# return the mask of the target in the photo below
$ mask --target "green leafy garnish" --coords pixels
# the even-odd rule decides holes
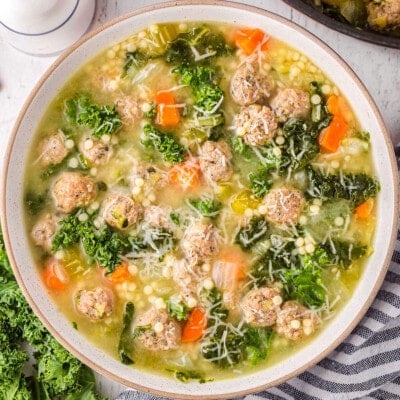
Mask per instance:
[[[114,106],[109,106],[105,105],[101,106],[91,102],[90,96],[83,94],[77,94],[74,98],[67,100],[65,104],[65,114],[69,123],[74,126],[83,126],[90,129],[93,129],[92,136],[96,138],[100,138],[104,135],[113,133],[123,124]]]
[[[208,64],[216,57],[229,55],[233,52],[233,48],[226,43],[224,36],[220,33],[213,33],[206,25],[198,28],[194,28],[187,32],[181,33],[173,40],[168,45],[165,54],[166,61],[171,64],[185,65],[185,66],[197,64]],[[196,57],[196,53],[201,57]],[[205,53],[209,56],[204,57]]]
[[[190,308],[185,304],[181,301],[178,300],[172,296],[167,300],[167,310],[170,315],[174,318],[179,321],[183,321],[187,320],[188,316],[189,316]]]
[[[313,123],[313,127],[314,131],[318,134],[322,129],[328,126],[332,119],[332,116],[329,111],[326,105],[325,97],[322,92],[321,86],[318,82],[314,81],[311,84],[311,96],[316,95],[320,97],[320,101],[317,105],[312,103],[311,118]]]
[[[13,276],[5,249],[2,235],[0,231],[0,372],[0,398],[6,400],[21,400],[32,399],[55,400],[71,400],[86,399],[95,400],[100,398],[95,392],[95,382],[93,372],[74,357],[56,341],[41,323],[30,308]],[[30,357],[26,349],[28,343],[33,349],[35,363],[32,376],[27,377],[23,371]]]
[[[25,196],[25,203],[27,207],[27,209],[30,215],[34,216],[36,215],[43,209],[46,204],[48,197],[48,191],[43,192],[45,193],[37,194],[32,191],[28,191]]]
[[[337,239],[332,239],[331,241],[323,245],[322,246],[326,252],[331,264],[338,265],[343,268],[347,268],[351,265],[353,261],[359,259],[364,256],[367,252],[368,247],[360,244]]]
[[[120,359],[123,364],[129,365],[135,363],[130,354],[132,342],[131,327],[133,321],[135,309],[133,302],[128,302],[125,306],[123,317],[123,326],[118,345],[118,351]]]
[[[206,379],[202,373],[192,370],[188,370],[172,368],[166,368],[166,371],[173,373],[175,378],[182,382],[186,383],[192,380],[196,380],[200,383],[206,383],[204,382],[212,381],[212,379]]]
[[[76,244],[81,243],[86,254],[90,259],[92,263],[96,263],[100,266],[106,269],[107,274],[112,273],[121,262],[121,254],[125,251],[130,248],[130,243],[129,238],[111,230],[110,226],[103,224],[100,228],[96,228],[93,222],[97,214],[92,214],[86,221],[80,221],[78,217],[82,211],[78,210],[59,221],[59,229],[52,241],[52,251],[55,252],[60,249],[66,249]]]
[[[287,297],[296,299],[310,307],[321,307],[325,301],[326,290],[323,285],[322,276],[322,269],[313,266],[312,263],[308,263],[304,268],[292,269],[285,271],[284,276],[286,281],[285,285],[285,289],[287,293]]]
[[[264,197],[268,192],[272,186],[272,181],[270,173],[268,168],[262,166],[256,170],[257,171],[249,173],[250,188],[255,197],[260,198]]]
[[[216,113],[218,104],[223,100],[224,93],[218,85],[220,80],[219,74],[217,74],[216,69],[211,67],[198,66],[194,67],[185,66],[181,66],[174,69],[172,72],[180,75],[182,84],[187,85],[192,89],[192,93],[195,101],[195,106],[203,112],[206,113]]]
[[[201,197],[203,198],[195,199],[189,199],[187,200],[189,205],[196,211],[201,215],[205,217],[214,218],[218,215],[222,207],[222,203],[219,202],[211,198],[205,197]]]
[[[178,213],[172,212],[169,215],[171,220],[175,225],[179,226],[181,222],[180,219],[180,215]]]
[[[135,51],[131,52],[126,52],[125,55],[125,63],[124,61],[123,71],[121,76],[124,77],[128,74],[133,74],[137,73],[140,69],[146,65],[150,58],[149,56],[139,51]]]
[[[268,225],[265,218],[257,217],[253,217],[248,224],[244,227],[240,228],[240,229],[235,238],[235,243],[239,244],[243,250],[248,250],[259,241],[266,237],[268,230]]]
[[[336,174],[326,174],[316,171],[310,167],[307,169],[309,186],[307,193],[310,197],[333,199],[344,199],[349,200],[352,206],[356,207],[371,197],[375,197],[380,189],[380,183],[374,178],[364,173],[354,174],[350,173]]]
[[[175,164],[178,163],[183,162],[185,158],[186,151],[185,147],[178,142],[172,134],[162,132],[152,125],[148,124],[144,126],[143,130],[145,137],[142,141],[143,145],[148,148],[152,148],[159,152],[164,161]]]

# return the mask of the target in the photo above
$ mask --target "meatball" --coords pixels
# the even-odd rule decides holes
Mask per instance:
[[[170,225],[169,211],[165,208],[159,206],[151,205],[146,207],[144,211],[144,221],[150,226],[156,228],[160,227],[161,228],[170,228],[171,224]]]
[[[198,265],[194,265],[189,263],[185,260],[181,260],[174,263],[172,271],[172,277],[176,284],[179,286],[183,300],[188,306],[192,307],[196,304],[198,297],[198,291],[200,284],[205,278],[208,275]]]
[[[53,196],[55,200],[56,206],[59,210],[68,213],[72,212],[76,208],[89,205],[96,197],[97,193],[97,189],[96,184],[90,176],[86,176],[76,172],[64,172],[56,181],[53,187]]]
[[[104,200],[102,206],[102,216],[107,223],[112,226],[121,229],[126,229],[133,225],[140,218],[142,214],[142,209],[141,205],[135,202],[128,196],[121,193],[110,193]]]
[[[300,216],[305,201],[301,191],[294,189],[281,188],[272,190],[263,198],[263,203],[266,207],[265,215],[267,220],[276,223],[288,224],[297,222]]]
[[[276,324],[276,332],[290,340],[298,340],[313,333],[316,327],[320,322],[318,316],[311,311],[295,301],[286,301],[283,305],[277,317]]]
[[[137,336],[137,340],[146,348],[150,350],[168,350],[177,348],[180,342],[181,334],[181,329],[179,323],[169,317],[167,312],[152,308],[143,314],[139,315],[135,323],[135,328],[141,327],[145,329]]]
[[[143,190],[145,192],[149,190],[159,189],[165,187],[168,181],[167,174],[163,171],[152,166],[148,164],[138,163],[133,166],[129,178],[131,190],[139,188],[141,192]]]
[[[142,112],[141,107],[138,101],[135,97],[131,96],[125,96],[118,99],[115,104],[117,111],[120,115],[124,124],[129,125],[135,125],[141,118],[143,113]]]
[[[213,182],[228,180],[232,174],[232,164],[231,166],[232,154],[226,142],[222,142],[206,141],[202,146],[199,160],[201,171],[208,181]]]
[[[281,291],[276,288],[263,287],[254,289],[247,293],[240,303],[245,322],[253,326],[264,327],[275,325],[279,308],[282,302]]]
[[[88,317],[91,321],[95,322],[100,320],[112,314],[114,301],[112,290],[102,287],[98,287],[93,290],[81,290],[76,297],[76,304],[77,310]]]
[[[33,227],[31,231],[31,235],[36,245],[40,246],[46,251],[50,251],[52,247],[52,240],[57,230],[57,220],[54,215],[50,214],[46,214],[38,220]]]
[[[47,166],[53,164],[58,164],[62,162],[67,155],[69,151],[65,143],[65,138],[63,132],[59,130],[59,131],[50,135],[46,137],[39,143],[38,147],[40,155],[40,161],[43,166]]]
[[[290,118],[294,118],[307,117],[310,111],[311,106],[310,103],[310,97],[308,93],[303,91],[299,89],[290,88],[286,88],[279,91],[277,95],[273,99],[270,104],[275,113],[280,120],[284,121]]]
[[[234,122],[237,129],[237,134],[242,137],[246,144],[253,146],[259,146],[267,143],[275,136],[278,126],[274,112],[269,107],[256,104],[254,104],[247,107],[243,107],[238,115],[235,116]]]
[[[234,101],[235,102],[240,105],[249,105],[269,98],[270,94],[274,87],[274,80],[268,75],[261,73],[257,65],[247,62],[241,64],[234,73],[231,80],[230,89],[231,95]]]
[[[378,2],[372,1],[368,2],[367,7],[368,19],[368,23],[371,28],[375,30],[381,31],[382,30],[400,28],[400,0],[383,0]]]
[[[203,260],[212,256],[218,251],[218,246],[217,235],[214,227],[212,224],[200,221],[196,221],[187,227],[184,233],[181,243],[182,250],[186,258],[190,264],[197,264]]]
[[[107,163],[112,155],[113,151],[111,143],[105,143],[101,140],[90,137],[85,137],[80,142],[78,146],[81,152],[85,158],[87,160],[91,163],[97,165],[103,165]]]

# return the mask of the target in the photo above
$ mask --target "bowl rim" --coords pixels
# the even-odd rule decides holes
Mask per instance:
[[[279,23],[287,25],[316,44],[323,51],[329,54],[345,71],[363,94],[381,131],[389,156],[392,174],[391,181],[397,182],[398,178],[396,162],[390,137],[377,106],[365,86],[350,67],[339,55],[320,39],[299,25],[270,11],[253,6],[222,0],[182,0],[178,1],[170,1],[139,8],[115,18],[89,32],[61,54],[45,72],[36,84],[25,101],[18,115],[9,139],[4,159],[1,181],[2,192],[0,200],[0,214],[5,246],[17,281],[24,295],[32,309],[52,335],[69,351],[76,357],[92,369],[110,379],[135,389],[161,396],[178,399],[174,393],[151,388],[123,378],[88,358],[70,343],[51,325],[43,311],[36,304],[28,291],[16,262],[16,258],[10,239],[6,209],[6,190],[10,160],[15,141],[18,131],[28,109],[35,98],[39,90],[50,77],[53,71],[61,65],[76,49],[96,35],[126,19],[156,10],[173,7],[208,6],[217,6],[237,9],[260,14]],[[278,385],[303,372],[320,361],[336,348],[350,333],[363,317],[375,298],[384,280],[394,248],[396,239],[397,221],[393,223],[391,234],[387,241],[388,245],[382,268],[367,299],[356,316],[352,320],[337,339],[322,351],[313,356],[310,361],[293,371],[273,380],[247,389],[231,391],[221,394],[203,396],[194,394],[179,394],[179,398],[186,399],[222,399],[254,393]],[[399,215],[399,188],[395,185],[393,189],[393,195],[395,200],[394,209],[395,216]],[[232,377],[225,382],[236,379]]]
[[[336,31],[365,42],[377,45],[396,49],[400,49],[400,37],[396,37],[383,34],[371,30],[359,29],[340,21],[326,15],[309,4],[302,0],[282,0],[286,3],[313,20],[327,27]]]

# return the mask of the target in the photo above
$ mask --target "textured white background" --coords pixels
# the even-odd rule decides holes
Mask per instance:
[[[326,42],[330,46],[347,62],[361,79],[375,100],[395,144],[400,143],[400,50],[386,48],[360,41],[336,32],[312,20],[293,9],[280,0],[241,0],[240,2],[263,8],[281,15],[304,27]],[[35,57],[20,53],[5,43],[0,36],[0,170],[7,143],[13,124],[24,101],[35,84],[56,57]],[[115,17],[139,7],[155,4],[161,0],[107,0],[97,0],[96,12],[91,27],[95,27]],[[99,386],[104,395],[115,396],[124,388],[120,385],[111,382],[104,378],[99,377]]]

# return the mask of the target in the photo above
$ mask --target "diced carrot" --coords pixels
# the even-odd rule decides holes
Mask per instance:
[[[231,247],[224,249],[219,255],[213,266],[212,276],[216,286],[221,289],[228,290],[232,290],[236,289],[241,280],[245,278],[246,274],[245,273],[246,257],[242,251],[236,247]]]
[[[373,208],[374,203],[373,199],[369,199],[367,200],[356,207],[355,212],[357,218],[361,219],[365,219],[369,217]]]
[[[69,279],[68,275],[66,271],[59,260],[58,261],[55,257],[51,257],[46,263],[42,275],[43,280],[45,284],[48,288],[53,290],[60,291],[64,290],[67,286]]]
[[[267,44],[268,36],[261,30],[257,28],[241,28],[235,32],[234,37],[234,41],[237,47],[238,47],[247,55],[252,54],[255,50],[259,48],[262,50],[267,50]]]
[[[341,117],[346,123],[350,123],[354,120],[354,116],[352,111],[348,103],[345,98],[341,96],[332,95],[328,97],[327,103],[327,107],[329,111],[332,115]]]
[[[113,272],[105,276],[112,284],[119,284],[129,279],[131,275],[130,274],[127,266],[126,263],[123,263],[118,266],[117,266]]]
[[[194,308],[191,312],[184,326],[182,331],[182,335],[181,339],[183,343],[195,342],[201,338],[207,326],[207,318],[205,312],[200,308]]]
[[[175,99],[172,93],[167,91],[159,91],[156,95],[155,99],[156,105],[156,123],[164,127],[174,127],[179,123],[180,119],[180,115],[176,105]]]
[[[194,159],[190,159],[182,163],[176,165],[171,168],[168,174],[168,178],[170,183],[180,186],[184,190],[193,189],[199,184],[201,172],[198,160]]]
[[[323,129],[319,135],[318,140],[321,149],[327,152],[336,152],[339,146],[341,141],[345,136],[349,128],[348,124],[340,117],[336,115],[334,115],[330,123],[327,128]]]

